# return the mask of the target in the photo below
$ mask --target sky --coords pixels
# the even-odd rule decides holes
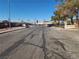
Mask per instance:
[[[10,16],[12,22],[13,21],[21,21],[22,20],[27,21],[31,22],[29,21],[33,21],[40,20],[38,21],[50,20],[51,16],[55,14],[52,13],[57,9],[55,8],[58,3],[56,1],[52,0],[10,0],[10,6],[11,18]],[[0,20],[7,20],[9,16],[7,15],[9,14],[8,11],[8,0],[0,0]]]

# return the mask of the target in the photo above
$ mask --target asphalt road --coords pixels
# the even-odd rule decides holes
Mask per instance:
[[[79,47],[78,45],[79,45],[79,42],[78,41],[74,41],[75,38],[71,39],[71,36],[68,35],[72,34],[73,32],[64,31],[64,30],[63,31],[57,30],[55,28],[47,28],[47,27],[43,27],[43,26],[36,26],[31,28],[22,29],[23,30],[13,31],[13,32],[5,33],[5,34],[0,34],[0,59],[78,59],[79,53],[78,53],[79,51],[78,50],[79,49],[78,47]],[[74,32],[76,34],[76,32]],[[76,48],[75,46],[77,46]],[[77,51],[77,53],[75,53]],[[78,34],[78,32],[77,33]]]
[[[3,34],[0,35],[0,49],[1,47],[0,52],[0,59],[30,59],[35,58],[33,59],[37,58],[36,59],[41,57],[38,56],[42,56],[41,59],[45,58],[43,57],[44,53],[43,55],[43,49],[41,48],[45,47],[43,43],[42,34],[45,34],[43,32],[43,28],[41,27],[36,26],[36,27],[29,28],[20,30],[7,33]],[[17,55],[16,56],[16,57],[13,56]]]

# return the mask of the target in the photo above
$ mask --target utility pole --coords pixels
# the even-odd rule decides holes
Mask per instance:
[[[9,28],[11,28],[11,19],[10,16],[11,18],[10,6],[10,0],[8,0],[8,18],[9,24]]]

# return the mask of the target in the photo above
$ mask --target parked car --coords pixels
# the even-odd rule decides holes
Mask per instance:
[[[29,25],[26,25],[26,28],[29,28]]]

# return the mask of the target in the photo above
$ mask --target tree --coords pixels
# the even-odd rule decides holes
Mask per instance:
[[[78,16],[79,6],[79,0],[58,0],[56,1],[61,2],[61,4],[59,4],[58,8],[57,6],[57,11],[60,11],[61,9],[60,16],[63,15],[61,16],[65,18],[64,19],[67,17],[71,18],[71,22],[73,25],[73,16],[76,16],[77,21],[78,20]],[[62,1],[63,1],[64,2],[62,2]]]
[[[55,20],[54,19],[54,16],[51,16],[51,21]]]
[[[3,20],[2,23],[9,23],[9,21],[7,20]]]

